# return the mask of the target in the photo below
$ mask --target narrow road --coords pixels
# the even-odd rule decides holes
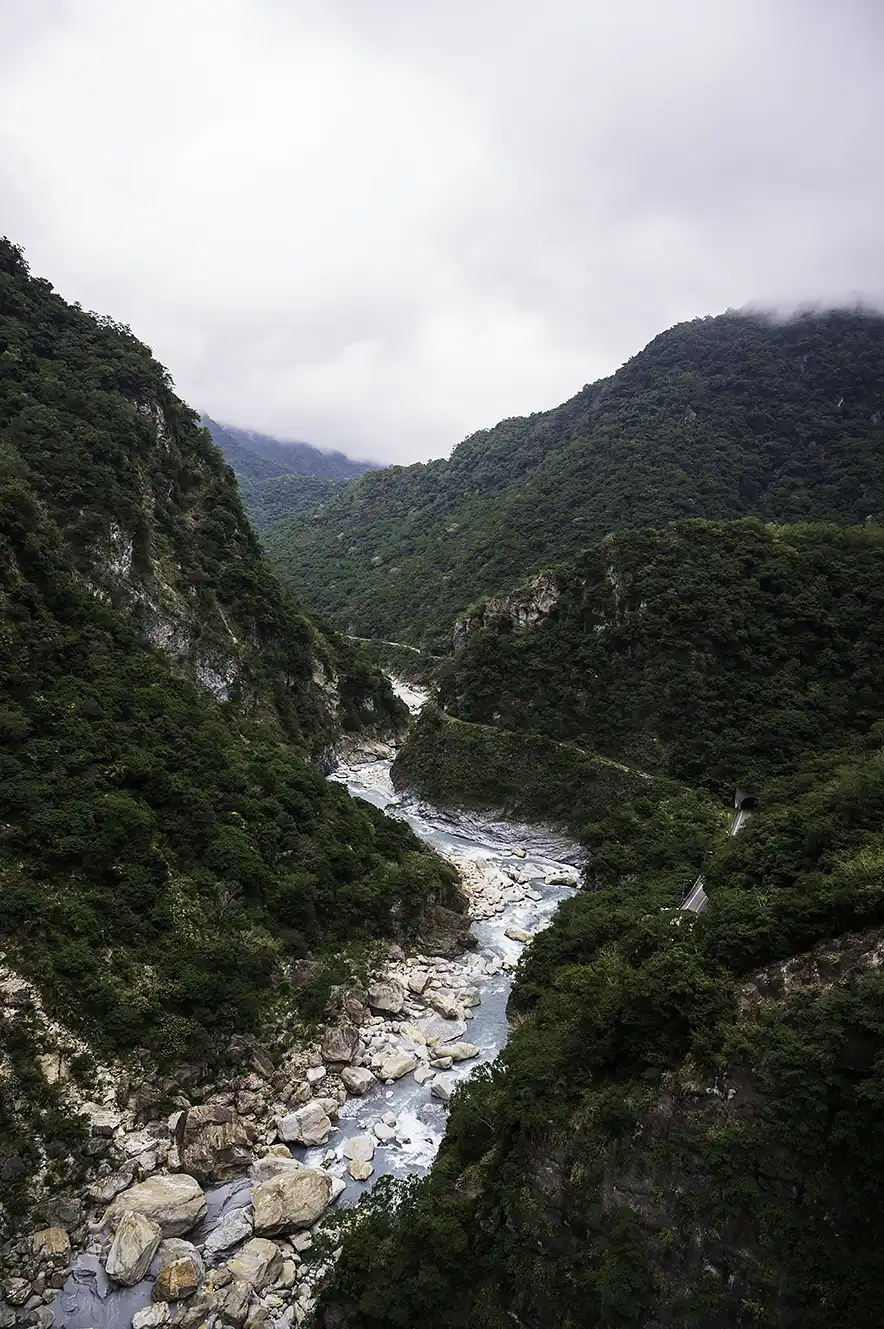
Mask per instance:
[[[701,874],[697,879],[687,897],[681,906],[681,909],[697,913],[703,912],[708,904],[708,897],[705,891],[705,877]],[[742,828],[748,819],[750,814],[749,810],[739,807],[735,811],[729,834],[734,837]]]

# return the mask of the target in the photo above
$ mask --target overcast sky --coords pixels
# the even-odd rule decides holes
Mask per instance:
[[[884,2],[868,0],[0,0],[0,230],[25,247],[33,272],[49,278],[65,297],[129,323],[167,366],[190,403],[225,421],[383,460],[408,461],[446,454],[464,435],[507,416],[550,407],[614,368],[674,321],[749,303],[839,302],[861,296],[884,306],[882,131],[884,127]]]

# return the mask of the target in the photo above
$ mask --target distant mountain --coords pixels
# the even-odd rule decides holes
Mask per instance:
[[[569,557],[612,531],[694,517],[730,519],[753,515],[775,521],[830,520],[851,525],[881,511],[884,500],[884,317],[844,310],[804,315],[782,324],[760,315],[732,313],[682,324],[660,335],[611,378],[585,387],[568,402],[548,412],[506,420],[463,441],[448,460],[372,471],[309,520],[276,525],[267,552],[305,600],[354,633],[411,642],[449,643],[452,620],[480,596],[513,589],[538,570]]]
[[[264,480],[273,476],[292,474],[347,481],[378,467],[376,463],[354,460],[339,452],[327,452],[300,441],[284,441],[257,432],[244,430],[217,422],[207,415],[202,415],[201,422],[209,431],[239,480]]]
[[[279,440],[263,434],[218,423],[206,414],[200,418],[236,475],[244,504],[256,530],[263,535],[279,520],[311,510],[339,492],[353,479],[369,470],[378,469],[377,464],[354,460],[339,452],[325,452],[304,442]]]

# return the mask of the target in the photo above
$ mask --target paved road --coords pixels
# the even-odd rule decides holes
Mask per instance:
[[[705,877],[701,874],[696,881],[687,897],[683,903],[681,909],[697,913],[703,912],[708,904],[708,897],[705,891]],[[730,836],[735,836],[745,824],[750,814],[748,810],[740,808],[735,811],[730,831]]]

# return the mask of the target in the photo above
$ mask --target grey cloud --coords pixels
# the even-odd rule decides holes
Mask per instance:
[[[466,433],[508,415],[550,406],[618,364],[671,322],[731,306],[884,299],[884,264],[879,227],[884,191],[876,166],[884,109],[880,68],[884,15],[874,0],[668,0],[452,0],[433,6],[398,0],[159,0],[120,5],[117,0],[8,0],[0,108],[0,196],[7,230],[66,296],[129,322],[171,369],[184,396],[220,419],[389,461],[443,454]]]

